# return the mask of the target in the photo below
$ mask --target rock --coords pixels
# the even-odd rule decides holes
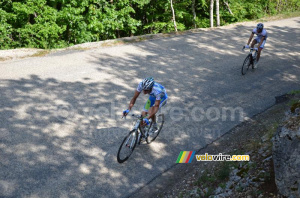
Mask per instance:
[[[239,180],[240,182],[241,177],[239,176],[234,176],[230,179],[234,182],[237,183]]]
[[[261,141],[264,142],[266,142],[269,138],[267,133],[266,136],[265,134],[262,138],[261,136]]]
[[[240,171],[238,169],[234,169],[230,174],[232,175],[230,176],[234,176]]]
[[[299,156],[300,150],[300,139],[295,135],[297,131],[293,131],[284,126],[278,129],[274,137],[273,146],[273,154],[272,152],[273,157],[275,176],[275,180],[279,193],[284,196],[289,197],[300,197],[300,160]]]
[[[208,192],[208,188],[206,188],[202,191],[206,194]]]
[[[264,152],[264,148],[260,148],[258,151],[258,152],[260,155]]]
[[[227,192],[228,196],[231,196],[233,194],[232,190],[230,190]]]
[[[200,195],[198,193],[198,188],[193,189],[190,193],[190,197],[191,196],[199,197]]]
[[[226,184],[226,189],[231,189],[233,187],[234,183],[232,181],[228,181]]]
[[[216,196],[217,195],[223,192],[223,189],[220,187],[218,187],[215,191]]]
[[[262,161],[264,162],[269,161],[272,159],[272,156],[270,156],[266,158]]]

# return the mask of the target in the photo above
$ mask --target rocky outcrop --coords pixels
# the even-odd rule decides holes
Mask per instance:
[[[300,198],[300,120],[299,109],[291,109],[291,111],[287,113],[286,121],[285,121],[283,126],[278,129],[273,139],[273,157],[275,176],[275,180],[278,190],[280,194],[289,198]]]

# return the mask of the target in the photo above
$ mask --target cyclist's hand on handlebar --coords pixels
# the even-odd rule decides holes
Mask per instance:
[[[144,118],[143,121],[144,124],[149,125],[149,120],[146,118]]]
[[[129,112],[129,109],[127,109],[123,111],[123,116],[127,116]]]

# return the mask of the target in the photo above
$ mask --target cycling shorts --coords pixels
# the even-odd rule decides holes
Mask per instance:
[[[148,99],[145,104],[144,109],[143,111],[148,112],[149,108],[154,106],[156,99],[156,97],[150,95]],[[166,93],[165,96],[160,100],[160,104],[159,109],[167,103],[167,102],[168,97]]]
[[[261,39],[258,37],[255,38],[255,39],[258,45],[260,43]],[[258,46],[263,49],[266,42],[266,38],[261,45],[262,46]]]

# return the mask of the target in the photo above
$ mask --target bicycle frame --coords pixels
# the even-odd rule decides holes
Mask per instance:
[[[253,60],[256,58],[258,50],[257,48],[248,48],[250,49],[249,54],[250,55],[251,53],[250,59],[251,57],[251,64],[253,64]],[[245,47],[243,47],[243,52],[245,49]]]
[[[130,115],[137,118],[137,119],[135,124],[133,128],[133,130],[140,131],[140,133],[138,133],[138,142],[140,141],[141,135],[145,136],[145,131],[143,127],[141,127],[141,123],[143,119],[142,115],[137,115],[134,114]],[[151,126],[151,123],[148,125]],[[146,132],[147,134],[147,131]]]

